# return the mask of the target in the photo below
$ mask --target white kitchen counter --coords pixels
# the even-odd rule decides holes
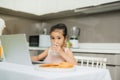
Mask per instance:
[[[80,43],[79,46],[80,44],[80,48],[76,49],[70,49],[74,52],[83,52],[96,53],[107,53],[105,54],[109,53],[120,54],[120,43]],[[35,47],[29,47],[30,50],[44,50],[47,48]]]
[[[109,53],[120,54],[120,50],[115,49],[117,50],[113,49],[82,49],[78,48],[80,49],[70,49],[74,52],[86,52],[93,53],[91,52],[96,53]],[[29,47],[30,50],[45,50],[47,48],[35,47]]]

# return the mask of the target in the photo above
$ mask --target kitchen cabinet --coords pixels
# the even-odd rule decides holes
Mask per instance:
[[[0,0],[0,7],[1,7],[17,11],[26,12],[26,13],[35,14],[39,16],[42,15],[50,13],[54,13],[68,10],[73,10],[79,8],[83,8],[93,6],[95,6],[107,3],[119,1],[120,0],[90,0],[92,1],[88,0],[15,0],[14,2],[12,1],[4,0]]]
[[[83,53],[79,52],[78,54],[78,52],[76,53],[75,51],[74,55],[79,56],[87,56],[98,57],[102,57],[107,58],[107,67],[110,71],[112,78],[112,80],[120,80],[120,75],[119,77],[120,71],[120,64],[119,59],[120,61],[120,55],[116,54],[112,53],[114,54],[110,53],[109,54],[107,53],[102,54],[104,53],[100,54],[101,53],[89,53],[83,52],[85,53],[81,52]]]
[[[110,72],[112,79],[113,80],[120,80],[120,75],[119,77],[120,71],[120,64],[119,59],[120,61],[120,55],[119,54],[111,53],[101,53],[103,54],[99,53],[87,52],[74,52],[74,55],[79,56],[85,56],[98,57],[102,57],[107,58],[107,67],[110,71]]]
[[[47,0],[15,0],[14,2],[12,1],[4,0],[0,0],[0,7],[1,7],[15,11],[18,11],[28,13],[37,15],[41,15],[54,12],[55,10],[56,12],[56,0],[49,0],[51,1]]]
[[[117,0],[59,0],[61,1],[57,1],[56,5],[57,3],[57,10],[62,11],[68,10],[72,10],[78,8],[82,8],[92,6],[96,6],[102,4],[108,3],[116,1],[119,1]]]

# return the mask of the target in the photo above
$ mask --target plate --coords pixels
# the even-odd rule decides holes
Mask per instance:
[[[62,72],[71,71],[75,71],[76,70],[76,66],[75,66],[71,68],[57,68],[45,67],[40,67],[40,65],[35,65],[35,69],[41,71],[45,71],[58,72]]]

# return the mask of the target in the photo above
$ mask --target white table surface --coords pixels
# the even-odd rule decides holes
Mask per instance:
[[[101,69],[93,68],[83,67],[77,66],[76,65],[75,70],[67,71],[49,71],[39,70],[35,69],[35,66],[30,66],[22,65],[11,63],[4,62],[0,62],[0,80],[111,80],[110,74],[108,69]]]

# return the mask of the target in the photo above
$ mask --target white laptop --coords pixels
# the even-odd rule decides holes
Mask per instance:
[[[24,34],[13,34],[11,35],[4,35],[0,36],[0,37],[2,44],[4,52],[5,60],[6,62],[10,62],[24,65],[32,65],[32,63],[30,57],[29,46],[26,39],[26,35]]]

